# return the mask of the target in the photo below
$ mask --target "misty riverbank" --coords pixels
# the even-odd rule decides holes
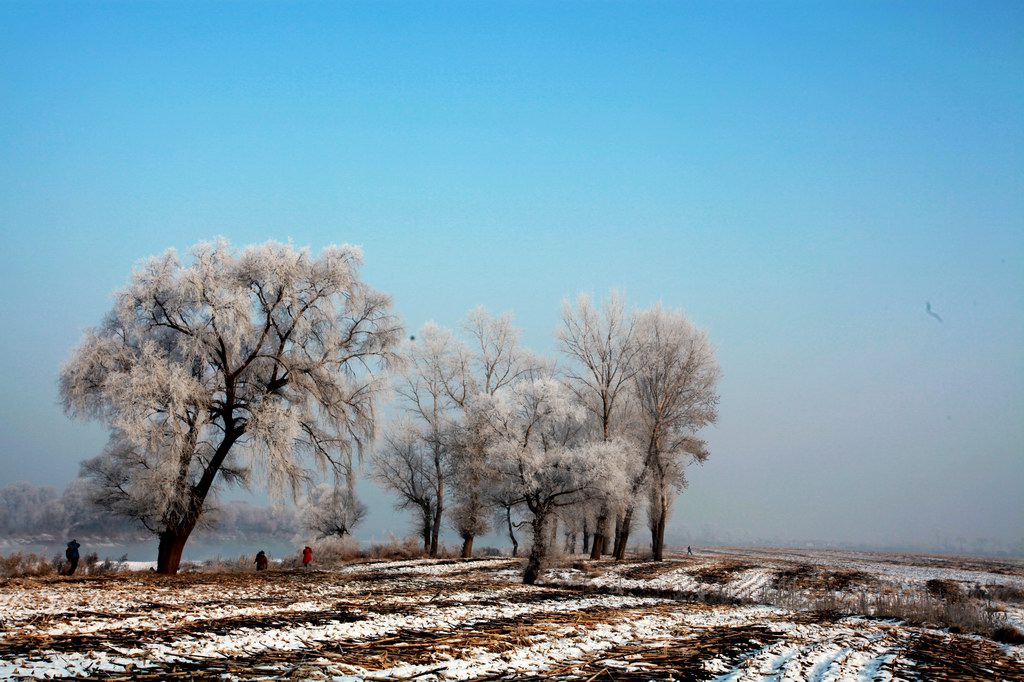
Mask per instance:
[[[253,555],[262,549],[272,558],[283,558],[299,552],[303,546],[286,540],[272,539],[253,541],[247,539],[207,540],[196,538],[186,546],[183,556],[183,561],[204,561],[212,559],[235,559],[243,555]],[[157,556],[157,539],[148,537],[119,540],[76,535],[75,539],[81,544],[81,553],[85,555],[95,552],[101,560],[106,559],[117,560],[125,556],[127,561],[140,562],[155,561]],[[63,557],[66,542],[72,538],[55,537],[31,538],[0,538],[0,554],[8,554],[16,552],[31,552],[45,557],[58,556]]]

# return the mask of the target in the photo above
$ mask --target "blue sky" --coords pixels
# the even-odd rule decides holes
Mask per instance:
[[[1024,5],[997,2],[723,3],[15,3],[0,4],[0,271],[6,326],[0,345],[6,388],[0,395],[0,485],[19,480],[62,486],[104,442],[102,429],[66,420],[57,404],[56,374],[83,330],[99,321],[137,259],[222,234],[238,245],[278,238],[315,248],[346,241],[365,247],[367,280],[390,294],[411,329],[430,319],[452,326],[474,305],[514,311],[531,348],[550,353],[562,297],[620,287],[634,304],[680,306],[713,336],[724,372],[720,424],[707,433],[713,455],[678,503],[676,523],[742,537],[924,545],[944,536],[1024,542],[1024,135]],[[384,504],[370,523],[378,533],[397,527]],[[929,300],[943,323],[924,313]]]

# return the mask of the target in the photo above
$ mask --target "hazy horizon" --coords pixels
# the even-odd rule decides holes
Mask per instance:
[[[62,488],[107,441],[104,428],[67,419],[57,400],[57,374],[86,328],[99,324],[138,259],[223,235],[237,247],[273,239],[314,249],[342,241],[363,246],[367,282],[390,295],[410,334],[430,319],[453,328],[474,305],[514,313],[527,348],[553,357],[560,302],[581,292],[623,291],[631,305],[680,307],[711,336],[723,373],[719,422],[704,432],[712,456],[703,467],[691,467],[668,530],[719,537],[939,549],[943,544],[1024,546],[1024,79],[1024,7],[1018,3],[726,3],[161,4],[43,3],[0,4],[0,220],[5,238],[0,270],[8,317],[0,345],[6,388],[0,395],[0,487],[19,481]],[[408,527],[387,496],[363,482],[367,536]]]

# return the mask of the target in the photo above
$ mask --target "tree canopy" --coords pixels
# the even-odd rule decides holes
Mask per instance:
[[[372,289],[359,278],[360,249],[348,245],[327,247],[319,255],[274,241],[236,251],[225,240],[195,245],[187,265],[172,250],[139,264],[101,325],[88,331],[61,373],[60,388],[65,410],[73,416],[99,420],[109,425],[111,436],[105,452],[83,464],[84,473],[94,482],[96,499],[107,508],[136,519],[160,537],[158,571],[175,573],[186,540],[203,512],[207,498],[220,484],[264,482],[272,493],[298,495],[318,470],[340,481],[351,478],[353,460],[372,439],[376,426],[377,403],[402,330],[388,296]]]

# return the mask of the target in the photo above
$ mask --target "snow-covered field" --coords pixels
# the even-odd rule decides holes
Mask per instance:
[[[293,679],[468,679],[661,680],[1024,680],[1024,645],[1013,643],[1013,627],[1024,627],[1024,564],[1019,562],[877,554],[767,550],[718,550],[693,557],[674,556],[664,563],[564,560],[543,575],[543,585],[519,585],[519,560],[375,562],[317,571],[270,571],[258,574],[185,574],[171,578],[144,572],[93,578],[0,579],[0,679],[23,677]],[[880,604],[914,612],[904,620],[876,611]],[[980,613],[985,616],[986,637],[964,626]],[[993,637],[992,624],[1012,628]]]

